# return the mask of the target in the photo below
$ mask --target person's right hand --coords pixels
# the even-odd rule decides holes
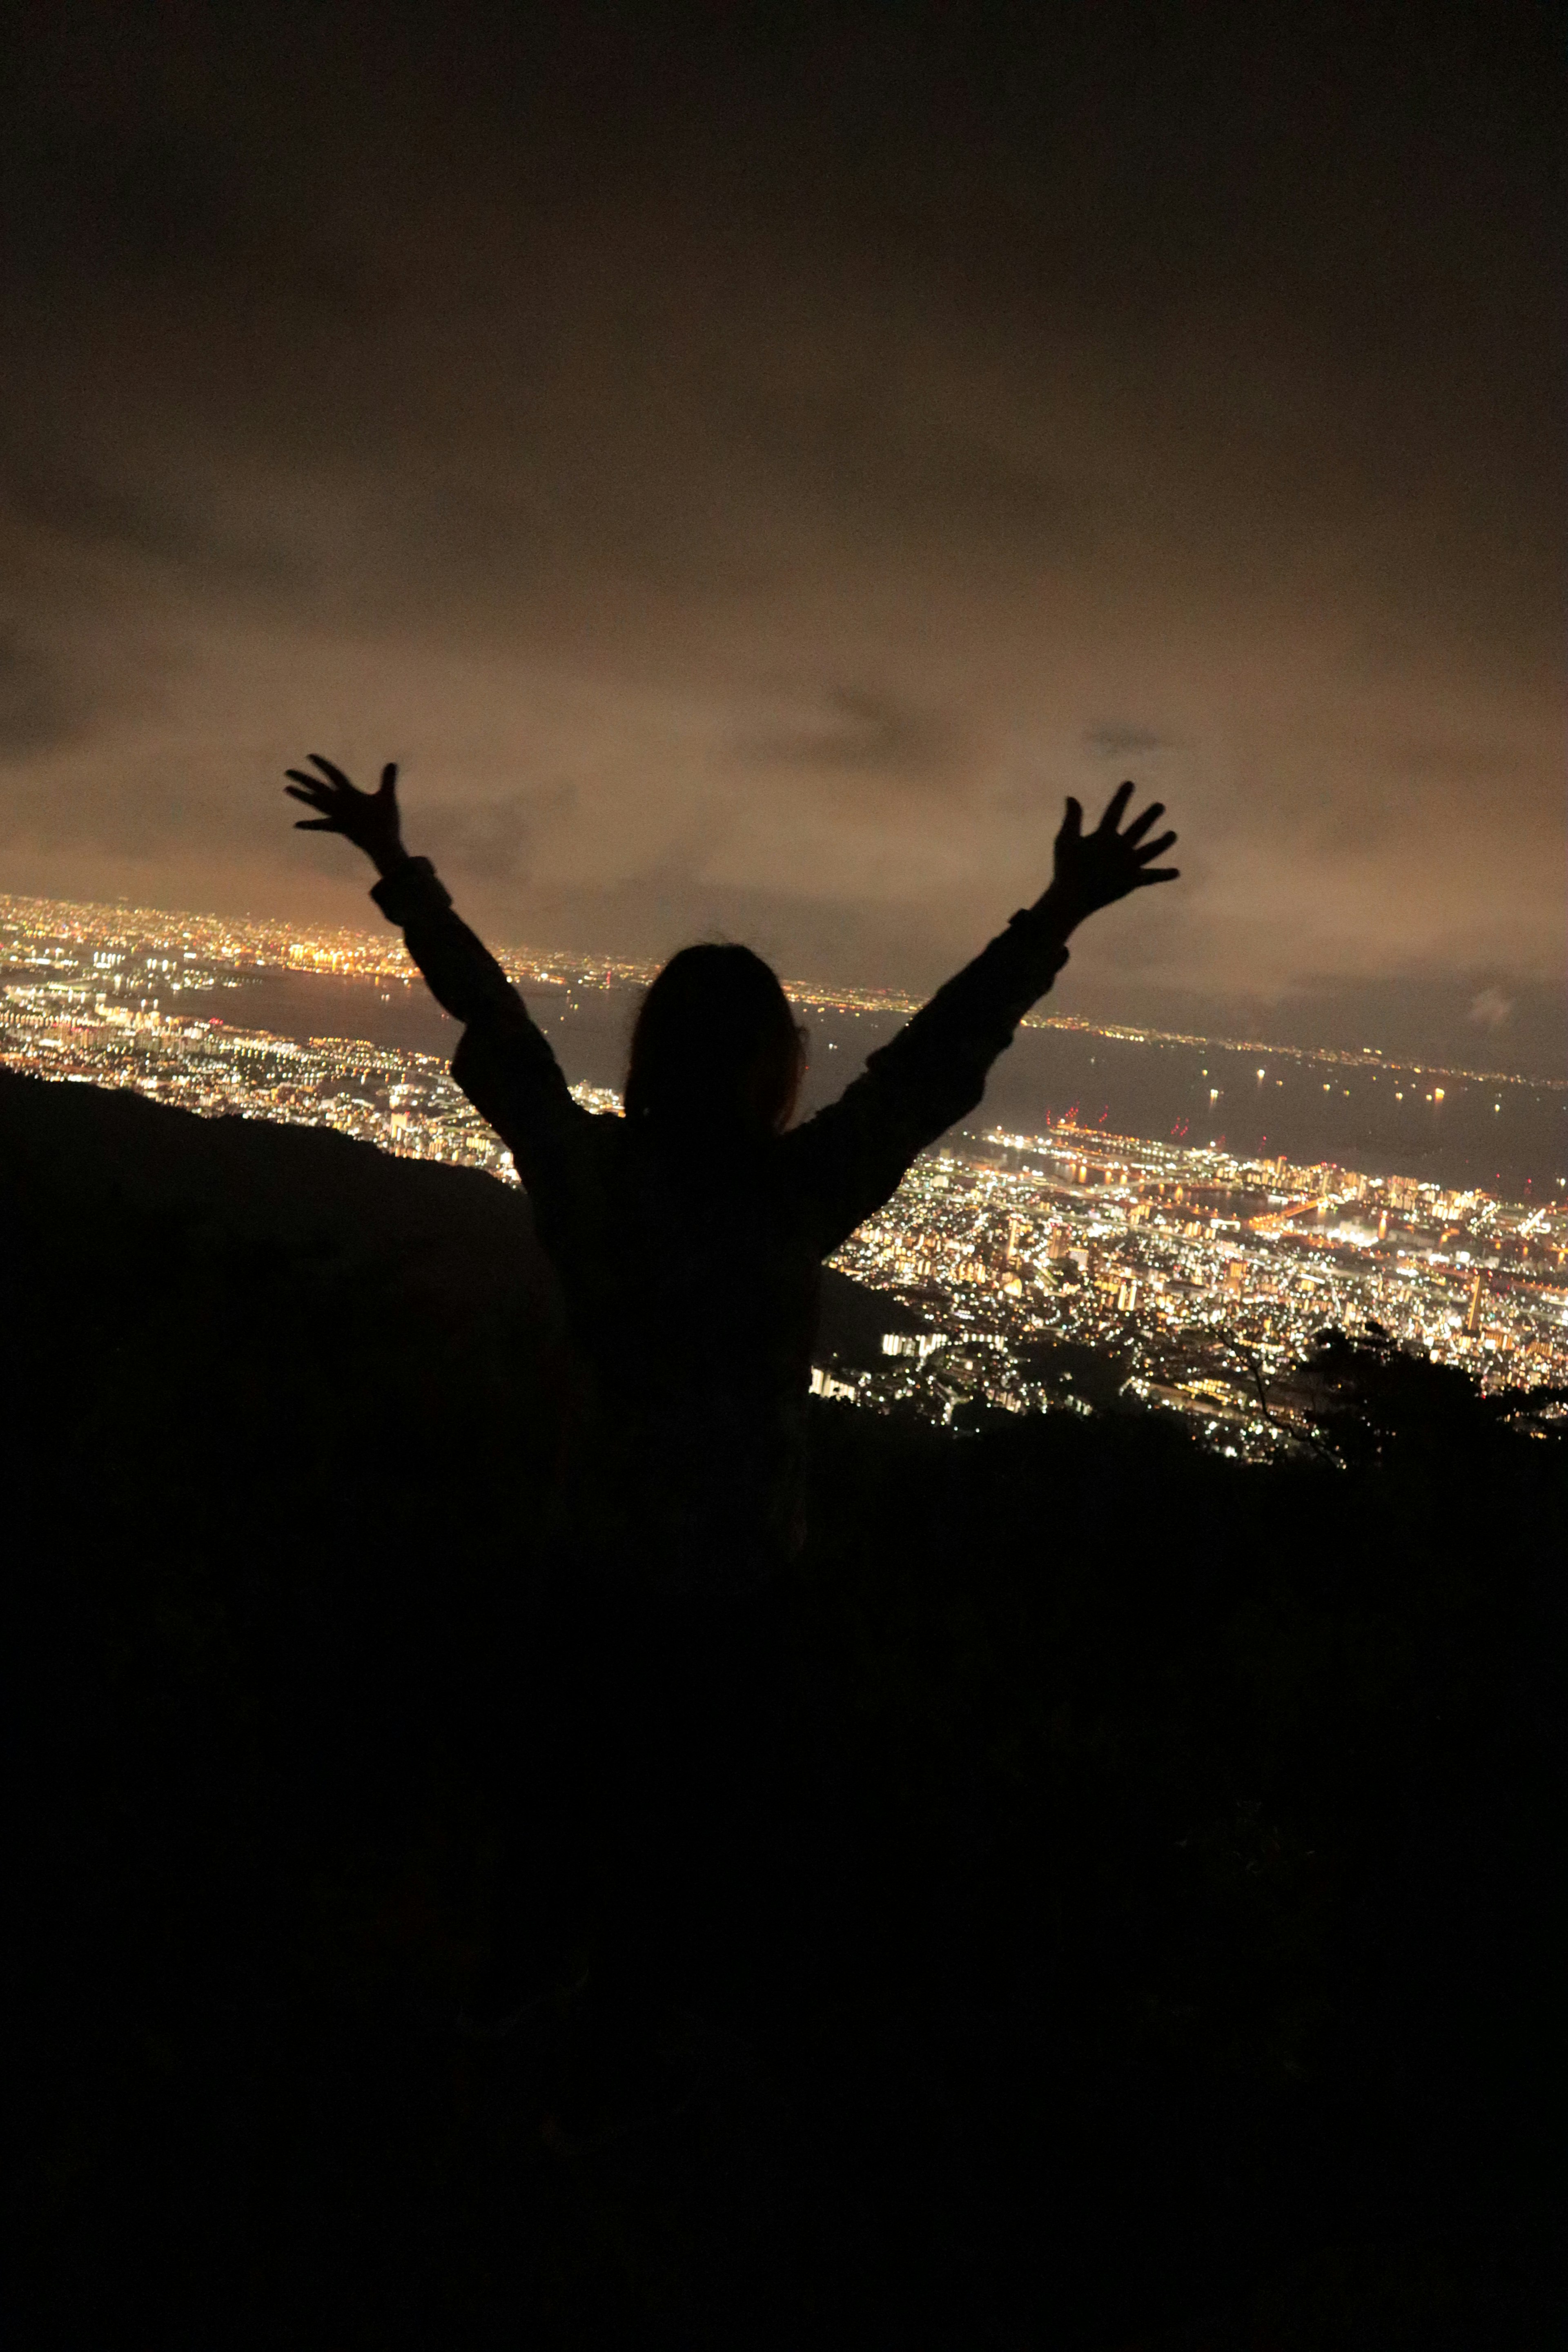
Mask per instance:
[[[296,821],[297,829],[331,831],[343,835],[369,856],[384,877],[405,859],[395,793],[396,763],[384,765],[378,791],[370,793],[357,789],[342,771],[321,755],[310,754],[310,761],[323,772],[320,777],[294,769],[285,772],[293,781],[285,786],[286,793],[319,813],[313,817]]]

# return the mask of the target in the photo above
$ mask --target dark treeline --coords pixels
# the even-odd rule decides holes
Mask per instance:
[[[1057,1415],[950,1435],[826,1406],[814,1423],[814,1539],[784,1597],[787,1777],[766,1847],[771,1935],[742,1950],[716,1914],[690,1993],[709,2035],[690,2100],[642,2126],[563,2131],[548,2032],[465,2040],[452,2021],[488,1963],[496,1911],[495,1776],[516,1768],[552,1670],[525,1638],[531,1503],[548,1475],[557,1357],[519,1201],[480,1177],[392,1161],[320,1132],[193,1120],[122,1097],[0,1078],[7,1503],[17,1771],[15,2150],[26,2238],[14,2297],[28,2346],[559,2346],[1521,2347],[1561,2341],[1563,1713],[1564,1456],[1453,1388],[1388,1396],[1387,1357],[1337,1342],[1338,1457],[1255,1469],[1204,1454],[1161,1417]],[[575,1923],[558,1921],[563,2012]]]

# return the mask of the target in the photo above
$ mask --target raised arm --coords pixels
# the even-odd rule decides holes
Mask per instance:
[[[839,1098],[788,1139],[826,1255],[892,1194],[914,1158],[980,1103],[991,1065],[1011,1042],[1020,1019],[1048,989],[1068,957],[1067,940],[1087,916],[1143,887],[1176,878],[1176,869],[1152,864],[1175,840],[1173,832],[1146,839],[1164,809],[1155,802],[1123,830],[1120,824],[1135,787],[1127,782],[1115,793],[1096,830],[1084,834],[1080,803],[1070,797],[1054,847],[1054,880],[1035,905],[1014,915],[1006,929],[938,992],[888,1045],[868,1057],[866,1072]]]
[[[385,766],[376,793],[360,792],[334,764],[312,753],[320,776],[290,769],[287,793],[317,813],[297,827],[340,833],[369,856],[381,877],[371,894],[384,912],[403,929],[409,952],[440,1004],[466,1028],[452,1066],[458,1082],[511,1150],[522,1181],[532,1190],[556,1168],[563,1147],[587,1116],[573,1100],[554,1055],[496,959],[457,914],[428,858],[410,856],[402,841],[395,763]]]

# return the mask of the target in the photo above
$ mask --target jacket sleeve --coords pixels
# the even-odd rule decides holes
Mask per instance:
[[[822,1255],[828,1255],[893,1193],[915,1157],[981,1102],[990,1066],[1009,1044],[1023,1015],[1047,990],[1068,957],[1054,919],[1031,910],[1016,913],[1005,930],[941,989],[893,1039],[868,1057],[866,1070],[840,1097],[788,1138],[805,1199],[807,1220]]]
[[[458,1084],[511,1151],[520,1176],[531,1193],[565,1172],[574,1146],[591,1116],[574,1101],[553,1052],[499,963],[456,912],[428,858],[410,858],[374,887],[371,895],[384,913],[403,929],[408,950],[443,1009],[465,1025],[452,1067]]]

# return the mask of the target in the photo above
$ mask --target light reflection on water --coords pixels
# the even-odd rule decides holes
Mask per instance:
[[[1518,1081],[1504,1085],[1325,1064],[1251,1049],[1126,1041],[1070,1030],[1025,1029],[994,1071],[984,1107],[969,1122],[1034,1133],[1066,1115],[1115,1133],[1200,1145],[1222,1141],[1237,1153],[1283,1154],[1295,1162],[1327,1160],[1375,1173],[1400,1173],[1524,1198],[1563,1201],[1568,1169],[1568,1092]],[[449,1057],[460,1033],[424,989],[282,973],[247,980],[240,988],[182,992],[167,1008],[294,1036],[348,1035]],[[618,1087],[638,992],[629,989],[571,991],[541,987],[530,992],[530,1007],[555,1045],[570,1080]],[[812,1055],[803,1106],[808,1111],[835,1097],[900,1024],[898,1016],[807,1012]]]

